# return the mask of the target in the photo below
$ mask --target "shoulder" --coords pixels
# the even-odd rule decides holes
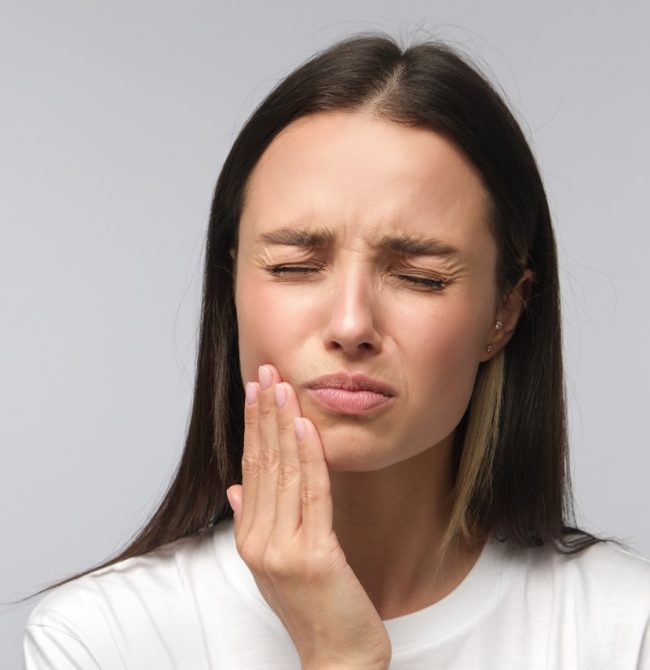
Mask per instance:
[[[605,598],[611,603],[618,601],[636,602],[642,607],[650,608],[650,560],[625,549],[611,542],[600,542],[575,553],[564,553],[548,547],[519,550],[519,562],[524,568],[529,578],[541,585],[553,586],[556,591],[564,593],[568,598],[596,600]]]
[[[49,621],[59,612],[69,615],[93,605],[104,604],[110,601],[111,605],[128,606],[142,601],[145,595],[149,602],[163,603],[178,598],[186,588],[197,586],[197,580],[211,579],[213,571],[231,563],[235,552],[232,522],[224,521],[204,533],[188,536],[157,548],[145,554],[126,559],[103,568],[99,568],[54,589],[41,600],[31,614],[29,623]]]
[[[595,640],[622,642],[626,640],[636,645],[647,635],[650,624],[650,561],[610,542],[600,542],[574,554],[565,554],[549,548],[519,550],[515,565],[516,582],[538,614],[547,617]]]
[[[159,670],[183,668],[230,667],[266,667],[265,662],[282,647],[284,654],[295,655],[290,639],[279,620],[262,597],[249,570],[237,552],[232,521],[223,521],[203,534],[182,539],[149,552],[94,571],[55,589],[38,604],[28,621],[23,640],[23,653],[26,670],[61,668],[155,668]],[[257,643],[250,645],[251,634]]]
[[[498,543],[497,548],[503,567],[499,572],[498,603],[493,611],[496,631],[500,631],[516,654],[547,660],[547,667],[621,668],[628,667],[643,667],[650,652],[650,561],[610,542],[600,542],[573,554],[562,553],[549,546],[525,548],[516,547],[507,541]]]
[[[77,612],[83,610],[84,615],[88,614],[87,607],[108,601],[127,600],[144,591],[151,595],[156,594],[161,597],[172,592],[182,578],[182,573],[187,570],[188,566],[204,548],[198,537],[192,536],[160,547],[146,554],[126,559],[103,568],[97,569],[58,587],[47,594],[38,604],[30,616],[29,624],[52,622],[59,619],[61,614],[64,618],[73,616]]]
[[[54,589],[39,602],[29,617],[25,631],[24,644],[26,657],[47,653],[48,657],[56,655],[58,649],[64,649],[66,654],[83,659],[85,654],[104,661],[102,667],[112,667],[119,659],[129,656],[134,639],[138,638],[142,647],[160,647],[162,639],[185,636],[188,643],[194,636],[189,627],[193,620],[194,594],[204,590],[206,583],[213,584],[221,563],[230,559],[218,553],[219,546],[227,551],[228,528],[215,528],[204,534],[187,537],[160,547],[146,554],[127,559],[91,572]]]
[[[576,554],[562,554],[554,551],[550,559],[551,568],[558,579],[568,584],[572,584],[586,595],[594,598],[605,597],[612,599],[631,599],[650,608],[650,560],[625,549],[611,542],[599,542]]]

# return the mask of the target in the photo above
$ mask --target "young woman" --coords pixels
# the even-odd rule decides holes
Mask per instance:
[[[402,50],[388,37],[353,37],[314,57],[279,84],[250,118],[232,147],[217,184],[208,233],[201,331],[194,403],[185,452],[165,500],[130,547],[106,564],[64,583],[42,600],[29,619],[24,642],[27,668],[339,668],[608,668],[650,668],[650,563],[573,527],[568,467],[556,249],[545,194],[535,161],[518,125],[496,92],[470,64],[442,44],[426,43]]]

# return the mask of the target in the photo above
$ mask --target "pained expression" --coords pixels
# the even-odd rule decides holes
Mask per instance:
[[[251,175],[240,222],[236,264],[235,299],[239,332],[240,364],[244,381],[256,379],[258,365],[271,362],[296,391],[304,414],[314,422],[321,436],[330,470],[374,470],[402,461],[446,440],[453,432],[468,405],[480,361],[487,360],[486,346],[493,332],[498,307],[495,276],[496,248],[487,220],[487,195],[477,170],[451,142],[429,129],[402,126],[364,112],[326,112],[303,117],[287,126],[269,145]],[[339,372],[360,373],[391,385],[394,396],[375,410],[356,416],[324,407],[306,385],[319,377]]]

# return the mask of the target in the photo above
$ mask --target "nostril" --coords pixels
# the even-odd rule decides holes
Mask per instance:
[[[372,305],[369,301],[358,298],[345,300],[341,299],[336,302],[323,332],[323,341],[330,350],[343,350],[349,355],[367,354],[376,352],[381,349],[381,338],[377,330],[376,315]]]
[[[364,341],[356,343],[351,342],[347,345],[345,341],[334,339],[330,341],[330,346],[332,349],[348,351],[351,355],[354,351],[359,352],[361,351],[366,352],[372,352],[376,351],[378,346],[368,341]]]

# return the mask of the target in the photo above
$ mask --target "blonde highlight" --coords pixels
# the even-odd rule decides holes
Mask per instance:
[[[480,366],[468,410],[466,429],[463,438],[461,455],[452,495],[450,517],[438,553],[438,562],[441,563],[452,543],[463,542],[470,544],[486,539],[486,529],[482,528],[473,510],[472,503],[473,499],[489,500],[492,493],[492,466],[499,440],[499,429],[502,403],[504,376],[504,349]]]

